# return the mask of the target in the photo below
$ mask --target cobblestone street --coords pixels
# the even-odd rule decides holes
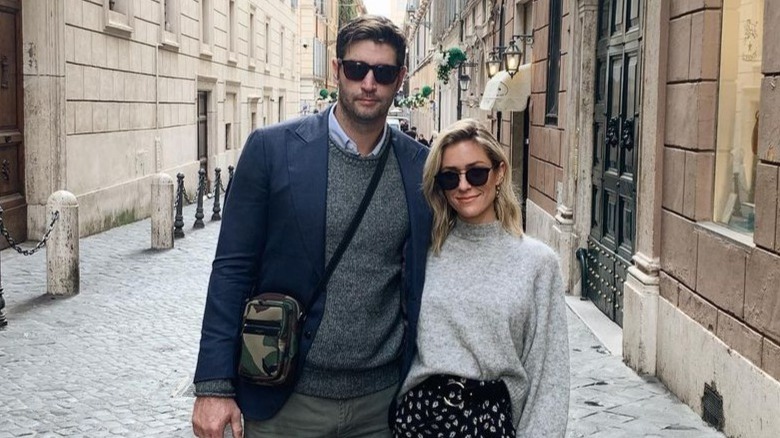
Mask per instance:
[[[80,240],[82,293],[71,298],[53,300],[45,296],[46,284],[45,250],[27,258],[9,250],[2,251],[2,281],[7,303],[8,327],[0,333],[0,438],[39,436],[192,437],[189,420],[193,400],[190,387],[196,356],[207,280],[219,226],[209,222],[203,230],[190,230],[195,207],[185,208],[186,238],[177,240],[175,250],[149,251],[150,221],[144,220]],[[623,364],[620,357],[610,355],[573,312],[569,311],[570,346],[572,351],[572,391],[569,427],[569,437],[716,437],[723,436],[706,426],[701,419],[654,379],[641,378]]]

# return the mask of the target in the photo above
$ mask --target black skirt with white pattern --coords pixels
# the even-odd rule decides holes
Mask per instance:
[[[393,431],[394,437],[479,438],[512,438],[516,437],[511,410],[511,400],[505,384],[502,380],[480,381],[453,376],[438,375],[430,377],[407,392],[397,405],[394,418]]]

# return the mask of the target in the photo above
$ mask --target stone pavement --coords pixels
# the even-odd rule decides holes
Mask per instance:
[[[2,281],[7,303],[8,327],[0,333],[0,438],[21,437],[191,437],[190,416],[193,401],[190,384],[195,363],[205,291],[219,226],[208,222],[204,230],[190,230],[195,207],[185,208],[187,237],[176,241],[176,247],[168,251],[150,251],[150,220],[141,221],[80,240],[82,293],[74,297],[54,300],[46,296],[45,250],[25,258],[9,250],[2,251]],[[620,357],[610,355],[573,312],[569,311],[570,347],[572,351],[572,391],[568,437],[721,437],[654,379],[641,378],[623,364]]]

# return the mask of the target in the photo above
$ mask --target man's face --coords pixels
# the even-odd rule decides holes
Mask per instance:
[[[396,54],[392,45],[366,40],[351,43],[347,48],[341,63],[337,60],[333,60],[333,68],[339,88],[339,110],[343,111],[343,115],[357,123],[370,123],[380,121],[384,122],[395,95],[402,83],[406,71],[406,67],[399,68],[397,76],[392,82],[385,84],[380,82],[387,82],[387,70],[379,75],[375,69],[369,69],[362,79],[355,77],[354,71],[363,69],[365,73],[365,64],[369,66],[396,66]],[[344,72],[347,68],[352,68],[351,80]],[[364,64],[356,66],[355,62]]]

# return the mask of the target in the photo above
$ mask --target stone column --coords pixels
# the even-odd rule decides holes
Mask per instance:
[[[151,249],[168,249],[173,248],[174,244],[173,228],[174,212],[174,183],[173,178],[166,174],[162,173],[153,176],[151,187]]]
[[[562,193],[563,203],[559,203],[556,218],[560,225],[569,227],[569,258],[571,262],[570,289],[574,295],[582,295],[582,288],[577,286],[581,277],[574,253],[578,247],[586,247],[591,224],[591,166],[593,154],[593,131],[594,95],[598,10],[598,0],[578,0],[577,5],[577,15],[574,27],[574,42],[572,46],[572,86],[569,90],[569,114],[566,128],[569,145]]]
[[[626,363],[638,372],[654,375],[656,368],[660,256],[663,153],[665,127],[667,62],[669,23],[669,0],[661,0],[654,2],[645,2],[643,30],[643,98],[641,110],[642,126],[638,159],[642,169],[638,174],[637,195],[636,247],[633,258],[634,266],[630,266],[624,288],[624,299],[623,352]]]
[[[25,161],[25,190],[28,206],[27,226],[30,239],[40,239],[49,222],[49,216],[45,213],[48,196],[58,189],[67,186],[66,169],[66,97],[65,76],[67,55],[66,50],[65,14],[66,2],[58,1],[25,1],[23,11],[24,87]]]
[[[55,224],[46,246],[47,264],[47,294],[55,296],[69,296],[78,294],[80,283],[79,254],[79,230],[78,201],[72,193],[62,190],[54,193],[50,196],[47,205],[47,216],[51,218],[51,212],[59,211],[59,219]]]

